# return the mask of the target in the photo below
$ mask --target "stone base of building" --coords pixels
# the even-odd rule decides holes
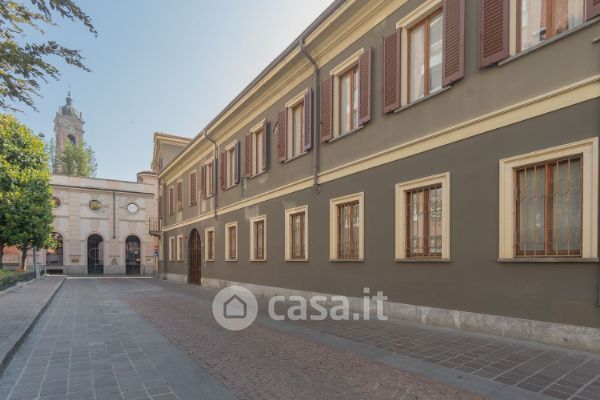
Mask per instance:
[[[187,275],[182,274],[166,273],[165,276],[167,280],[183,283],[187,283]]]
[[[88,275],[88,270],[86,265],[68,265],[64,266],[45,266],[47,273],[61,273],[67,275]],[[126,275],[126,267],[122,265],[108,265],[103,267],[103,275]],[[139,274],[131,274],[128,276],[134,276],[138,275],[145,276],[155,276],[155,270],[154,266],[149,266],[141,265]]]
[[[500,316],[406,304],[388,301],[384,303],[383,308],[384,314],[390,318],[410,321],[448,328],[495,335],[515,339],[533,341],[567,348],[576,350],[600,353],[600,329],[517,318]],[[269,298],[277,295],[286,296],[294,295],[303,297],[307,300],[313,296],[333,296],[328,294],[230,281],[208,278],[204,278],[202,282],[203,287],[222,288],[233,285],[245,287],[258,296]],[[349,302],[351,312],[359,312],[363,310],[364,299],[346,296]],[[371,299],[370,304],[371,315],[375,315],[376,307],[376,302]]]

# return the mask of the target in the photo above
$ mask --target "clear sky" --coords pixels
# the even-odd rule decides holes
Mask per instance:
[[[152,134],[157,131],[192,137],[196,135],[205,125],[280,53],[330,4],[330,0],[255,0],[251,1],[165,0],[79,0],[78,3],[91,18],[100,36],[96,38],[85,30],[82,25],[59,19],[57,26],[47,30],[45,38],[81,50],[90,73],[59,64],[62,74],[61,81],[41,85],[41,98],[37,99],[38,112],[28,110],[16,116],[35,131],[44,133],[47,138],[53,137],[53,121],[58,107],[64,104],[69,84],[74,106],[83,113],[86,141],[95,149],[98,166],[97,177],[134,180],[136,172],[149,168],[152,155]]]

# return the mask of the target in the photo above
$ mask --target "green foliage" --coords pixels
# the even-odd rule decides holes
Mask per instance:
[[[91,147],[83,143],[76,146],[67,140],[64,145],[62,153],[57,156],[54,164],[56,173],[71,176],[94,177],[97,169],[97,164],[95,158],[95,154]]]
[[[33,279],[35,276],[35,272],[26,272],[8,271],[0,269],[0,291],[14,285],[20,281],[27,281]]]
[[[0,115],[0,247],[4,245],[14,245],[25,251],[33,246],[44,247],[51,242],[51,235],[53,218],[51,204],[50,172],[43,142],[27,128],[10,115]]]
[[[38,94],[41,81],[45,82],[49,79],[59,80],[60,72],[48,59],[54,57],[58,57],[70,65],[89,71],[83,63],[83,59],[78,50],[66,48],[53,41],[38,43],[26,42],[26,31],[36,31],[41,34],[45,33],[43,27],[54,25],[53,18],[57,16],[71,20],[82,22],[93,35],[97,34],[88,16],[71,0],[30,0],[32,6],[28,7],[20,2],[9,0],[0,0],[0,107],[6,110],[18,110],[11,104],[16,103],[23,103],[35,109],[33,96]]]

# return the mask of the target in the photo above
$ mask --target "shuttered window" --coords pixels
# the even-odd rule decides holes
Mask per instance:
[[[582,156],[576,156],[528,166],[514,170],[515,222],[515,256],[581,256],[582,234]]]
[[[289,253],[292,260],[306,259],[306,245],[305,241],[306,217],[306,212],[297,212],[289,216],[290,220],[289,222],[290,230],[289,235],[290,233]]]
[[[360,216],[359,209],[360,205],[359,201],[353,201],[337,205],[337,228],[338,232],[337,253],[338,259],[358,259],[360,252],[359,232],[360,222]]]
[[[194,172],[190,173],[189,179],[190,195],[190,205],[196,205],[197,203],[197,174],[194,170]]]
[[[266,260],[266,216],[251,219],[250,223],[251,231],[251,261],[262,261]]]
[[[584,22],[584,16],[585,0],[517,0],[517,41],[518,51],[522,51],[534,46],[549,38],[572,29],[580,25]]]
[[[509,56],[509,6],[510,0],[481,0],[480,5],[480,66],[483,67],[491,65]]]
[[[394,33],[388,36],[383,38],[383,94],[384,112],[389,112],[399,108],[401,104],[400,94],[401,68],[401,30],[397,29]]]
[[[221,170],[221,184],[224,190],[225,189],[232,187],[239,183],[239,161],[240,143],[236,141],[232,144],[226,148],[226,150],[222,153]]]
[[[443,35],[443,25],[442,10],[437,10],[409,31],[409,101],[411,102],[428,95],[442,88]]]
[[[338,105],[339,125],[339,135],[352,131],[358,127],[359,93],[359,81],[358,66],[355,66],[343,74],[339,78],[339,90],[338,95],[339,101]]]
[[[299,156],[303,151],[304,113],[304,103],[301,102],[291,108],[290,112],[291,116],[291,123],[288,130],[287,149],[287,158],[290,159]]]
[[[173,187],[170,187],[169,190],[169,199],[168,197],[169,203],[169,215],[173,215],[174,213],[174,191]]]
[[[225,232],[225,257],[227,261],[237,261],[237,223],[230,223],[226,225]]]
[[[180,181],[178,182],[177,183],[177,211],[182,211],[183,209],[183,183],[184,182]]]
[[[267,150],[267,142],[268,140],[267,123],[265,119],[259,126],[253,128],[250,133],[246,134],[244,140],[245,155],[244,166],[244,175],[248,177],[252,177],[260,174],[266,171],[267,167],[267,159],[268,155]]]

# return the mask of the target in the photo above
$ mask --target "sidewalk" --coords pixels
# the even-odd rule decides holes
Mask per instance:
[[[63,283],[66,277],[45,277],[37,280],[26,282],[0,292],[0,377],[2,376],[12,357],[27,335],[54,295]]]

